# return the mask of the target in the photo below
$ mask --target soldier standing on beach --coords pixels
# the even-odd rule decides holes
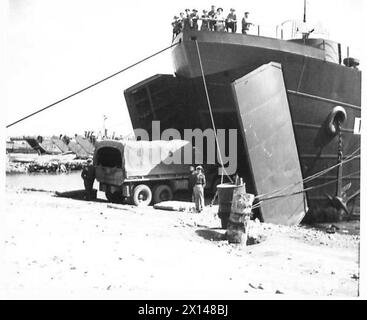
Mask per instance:
[[[92,199],[93,186],[95,178],[95,172],[93,164],[91,159],[89,159],[87,160],[87,164],[83,169],[81,175],[82,179],[83,178],[86,195],[86,200],[89,201]]]
[[[204,190],[206,183],[205,175],[204,175],[202,166],[197,166],[196,169],[197,173],[195,177],[195,184],[193,189],[194,193],[195,205],[196,211],[199,213],[203,210],[205,205],[204,198]]]
[[[197,172],[196,172],[194,167],[192,166],[190,166],[190,175],[188,181],[189,190],[191,197],[192,202],[196,201],[194,200],[194,192],[193,190],[196,182],[196,178]]]

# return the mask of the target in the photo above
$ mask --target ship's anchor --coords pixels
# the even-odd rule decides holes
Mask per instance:
[[[331,203],[336,209],[340,209],[349,215],[350,213],[346,204],[353,199],[359,194],[359,190],[348,198],[346,192],[351,188],[351,182],[344,186],[342,186],[343,180],[343,167],[342,163],[343,157],[343,140],[341,127],[342,123],[346,120],[347,116],[346,112],[344,108],[340,106],[335,106],[329,115],[328,120],[328,124],[327,128],[330,134],[333,135],[338,134],[338,157],[337,161],[338,165],[337,182],[337,189],[336,196],[332,197],[328,193],[327,196]]]

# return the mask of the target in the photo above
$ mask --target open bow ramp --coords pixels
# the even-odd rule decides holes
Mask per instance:
[[[282,71],[280,64],[271,62],[238,79],[232,83],[232,88],[236,107],[240,122],[240,129],[247,152],[256,192],[263,200],[260,204],[259,209],[264,221],[272,223],[288,225],[295,225],[301,222],[307,209],[306,199],[303,193],[302,176],[287,97]]]

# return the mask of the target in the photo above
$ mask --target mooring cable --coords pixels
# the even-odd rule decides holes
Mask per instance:
[[[307,183],[318,178],[319,177],[343,164],[347,163],[359,157],[359,155],[350,157],[354,154],[359,150],[357,148],[351,155],[347,156],[345,160],[326,169],[320,171],[302,180],[273,191],[264,194],[258,195],[254,199],[258,199],[262,197],[266,197],[270,195],[274,195],[302,183]]]
[[[289,197],[293,195],[301,194],[306,192],[321,188],[325,186],[336,182],[339,179],[334,179],[325,183],[309,187],[302,190],[291,193],[273,196],[267,197],[262,199],[251,208],[255,209],[259,207],[260,207],[261,203],[264,201],[276,199],[280,198]],[[356,171],[352,173],[343,177],[344,178],[352,177],[353,176],[357,174],[360,174],[360,171]]]
[[[208,92],[205,76],[202,64],[202,62],[199,47],[197,39],[194,39],[195,42],[197,50],[201,72],[202,77],[208,105],[209,112],[213,129],[214,131],[215,139],[218,150],[219,158],[221,165],[222,170],[221,173],[221,185],[223,182],[223,172],[225,172],[232,184],[234,182],[233,181],[225,169],[224,166],[222,158],[221,151],[218,140],[216,128],[212,111],[212,109]]]
[[[116,76],[121,73],[157,55],[175,46],[181,42],[177,42],[165,48],[158,51],[153,54],[134,63],[126,67],[121,70],[114,73],[94,83],[67,96],[32,113],[19,119],[16,121],[6,126],[6,128],[8,128],[35,115],[52,107],[62,102],[95,86],[111,78]]]

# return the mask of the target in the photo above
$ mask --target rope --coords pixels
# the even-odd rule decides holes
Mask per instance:
[[[195,38],[195,42],[198,54],[199,61],[204,87],[206,95],[208,106],[210,116],[212,125],[214,132],[216,143],[219,152],[219,158],[221,165],[222,169],[221,174],[221,185],[223,182],[223,172],[225,172],[232,184],[233,182],[232,180],[226,171],[224,167],[220,148],[217,136],[217,132],[213,116],[210,100],[207,88],[206,81],[203,69],[201,57],[198,42]]]
[[[259,207],[262,202],[268,200],[276,199],[279,198],[288,197],[294,195],[304,193],[313,190],[318,189],[330,184],[334,183],[338,181],[338,179],[334,179],[325,183],[314,186],[307,188],[304,189],[300,191],[295,192],[288,194],[279,195],[261,199],[261,201],[252,207],[255,208]],[[355,175],[360,173],[360,171],[355,171],[357,172],[353,172],[353,173],[343,177],[343,178],[347,178]]]
[[[143,62],[177,45],[179,42],[176,43],[171,45],[161,50],[160,50],[153,54],[132,64],[127,67],[104,78],[90,85],[59,100],[51,104],[32,113],[6,126],[6,128],[8,128],[35,115],[60,103],[70,98],[91,88],[117,75]]]
[[[256,196],[255,199],[268,196],[270,195],[274,195],[299,184],[302,183],[307,183],[318,178],[319,177],[332,170],[343,164],[347,163],[353,160],[358,157],[359,157],[359,155],[351,157],[351,156],[357,152],[360,148],[358,148],[350,155],[344,160],[343,161],[324,170],[318,172],[300,181],[284,187],[274,191]]]

